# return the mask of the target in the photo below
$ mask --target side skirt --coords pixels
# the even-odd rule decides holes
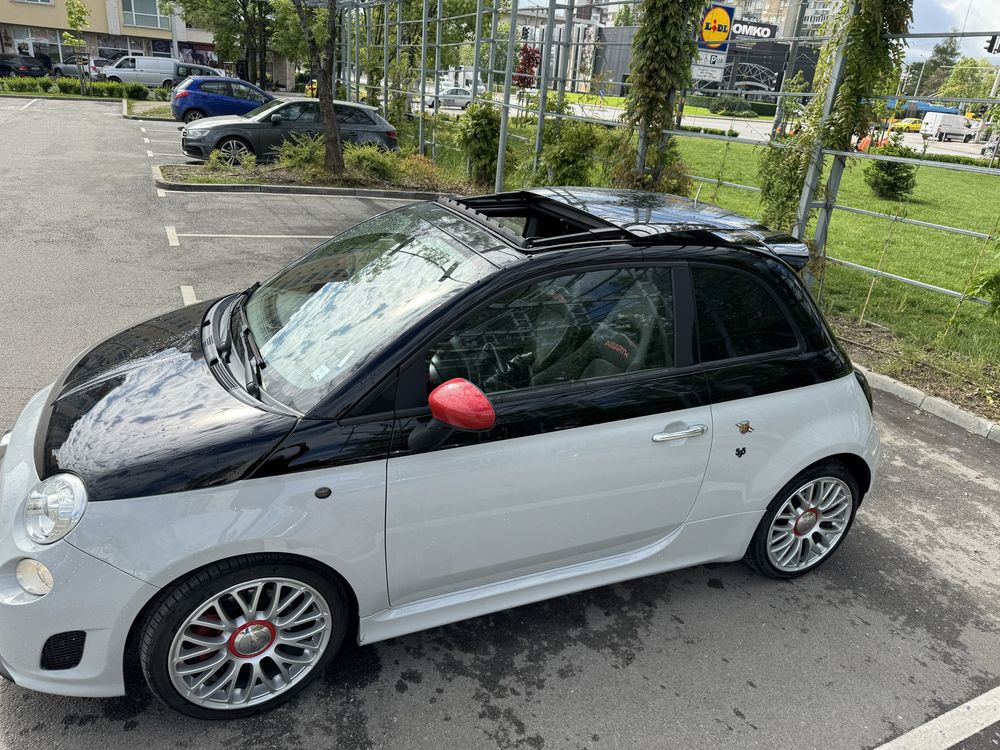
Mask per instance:
[[[729,562],[741,559],[764,511],[756,511],[724,516],[685,524],[666,537],[641,549],[607,558],[573,565],[418,601],[399,607],[391,607],[359,620],[358,644],[367,644],[571,593],[711,562]]]

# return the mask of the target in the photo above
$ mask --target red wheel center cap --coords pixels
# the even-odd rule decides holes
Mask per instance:
[[[820,518],[819,510],[811,508],[802,513],[795,522],[793,530],[796,536],[802,536],[812,531],[818,523]]]
[[[274,642],[276,635],[276,631],[273,625],[269,622],[261,620],[246,623],[235,630],[228,640],[228,649],[234,655],[240,658],[249,658],[259,655],[267,650]]]

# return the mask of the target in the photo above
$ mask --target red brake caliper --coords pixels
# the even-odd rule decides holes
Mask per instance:
[[[193,625],[190,629],[193,634],[210,637],[218,635],[222,629],[215,629],[200,625]],[[202,615],[200,619],[204,620],[221,622],[221,618],[217,615],[213,613]],[[198,662],[207,660],[213,656],[213,654],[204,654],[194,658]]]

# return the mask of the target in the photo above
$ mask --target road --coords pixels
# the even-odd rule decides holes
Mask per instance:
[[[348,647],[318,685],[276,712],[241,722],[200,723],[171,714],[142,691],[124,699],[73,699],[35,694],[5,683],[0,688],[0,750],[216,748],[398,748],[402,750],[504,748],[713,748],[873,748],[1000,684],[1000,449],[885,395],[877,398],[877,418],[885,441],[881,475],[840,552],[823,570],[790,583],[765,580],[738,564],[706,566],[594,590],[365,647]],[[156,192],[148,175],[151,163],[182,162],[173,125],[122,120],[118,104],[0,99],[0,129],[7,158],[0,160],[0,319],[0,426],[9,425],[28,396],[53,378],[76,353],[123,326],[181,305],[181,285],[203,300],[265,277],[315,243],[287,235],[329,235],[392,204],[384,200]],[[993,727],[960,744],[966,750],[995,748]],[[175,227],[178,244],[171,246],[166,227]]]

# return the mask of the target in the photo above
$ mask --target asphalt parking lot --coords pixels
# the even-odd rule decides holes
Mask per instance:
[[[881,475],[840,552],[823,570],[792,582],[767,581],[739,564],[706,566],[573,595],[362,648],[348,647],[317,685],[283,708],[244,722],[200,723],[168,712],[141,690],[123,699],[74,699],[35,694],[6,683],[0,685],[0,750],[159,748],[531,748],[875,748],[1000,684],[1000,447],[882,395],[876,409],[884,443]],[[120,104],[0,99],[0,427],[8,427],[29,395],[52,380],[76,353],[129,324],[179,306],[188,298],[208,299],[265,278],[320,240],[399,202],[329,197],[157,192],[150,177],[151,164],[183,161],[175,125],[121,119]],[[971,750],[997,747],[997,729],[992,726],[956,746]]]

